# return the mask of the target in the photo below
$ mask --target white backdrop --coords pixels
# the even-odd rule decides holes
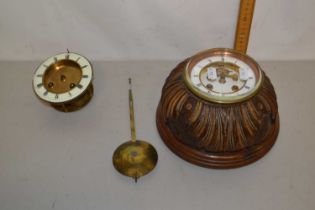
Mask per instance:
[[[165,60],[182,59],[206,48],[221,47],[232,47],[238,11],[239,0],[109,0],[29,0],[25,1],[13,0],[0,0],[0,60],[40,60],[57,53],[64,51],[68,48],[72,51],[78,52],[94,60]],[[259,60],[296,60],[315,59],[315,43],[313,39],[315,35],[315,0],[257,0],[250,45],[248,53]]]

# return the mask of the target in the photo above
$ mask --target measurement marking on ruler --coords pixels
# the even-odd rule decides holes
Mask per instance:
[[[235,37],[234,49],[235,49],[244,53],[246,53],[249,39],[251,25],[254,11],[255,4],[255,0],[241,0],[240,5],[238,20],[237,25],[237,29]]]

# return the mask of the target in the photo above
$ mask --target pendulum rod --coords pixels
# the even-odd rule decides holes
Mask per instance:
[[[136,142],[136,135],[135,122],[134,109],[133,100],[132,87],[131,82],[131,78],[129,78],[129,104],[130,120],[130,126],[131,132],[132,142]]]

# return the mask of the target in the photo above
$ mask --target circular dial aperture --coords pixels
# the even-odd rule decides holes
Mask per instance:
[[[35,92],[38,97],[45,101],[52,103],[62,103],[70,101],[76,98],[85,92],[91,83],[92,79],[92,67],[88,60],[84,57],[78,54],[74,53],[63,53],[49,58],[40,65],[37,69],[34,76],[33,81],[33,87]]]
[[[202,52],[191,58],[186,67],[185,74],[185,82],[192,91],[199,96],[209,101],[223,103],[231,103],[243,101],[254,95],[261,85],[263,75],[257,63],[251,58],[244,54],[228,49],[213,49],[203,52]]]

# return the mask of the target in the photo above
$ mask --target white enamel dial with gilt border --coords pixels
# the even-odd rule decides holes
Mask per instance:
[[[33,79],[33,88],[37,96],[41,99],[50,103],[63,103],[71,101],[75,99],[85,92],[91,83],[93,76],[93,72],[92,67],[90,63],[86,58],[81,55],[74,53],[70,52],[68,53],[64,53],[53,56],[44,61],[36,70]],[[73,85],[64,91],[59,91],[57,92],[50,88],[45,83],[45,77],[48,73],[49,69],[53,66],[57,64],[62,62],[66,63],[70,63],[77,72],[77,77],[80,77],[75,84],[70,83]],[[58,67],[64,69],[68,68],[65,63],[64,66],[60,65],[55,67],[54,71],[58,72]],[[62,79],[66,80],[67,78],[61,74],[61,81]],[[67,70],[70,75],[69,71]]]
[[[261,85],[263,77],[262,71],[258,65],[253,59],[246,55],[229,49],[215,49],[206,51],[193,56],[186,66],[184,77],[187,85],[194,93],[203,98],[212,102],[227,103],[239,102],[247,99],[255,94]]]

